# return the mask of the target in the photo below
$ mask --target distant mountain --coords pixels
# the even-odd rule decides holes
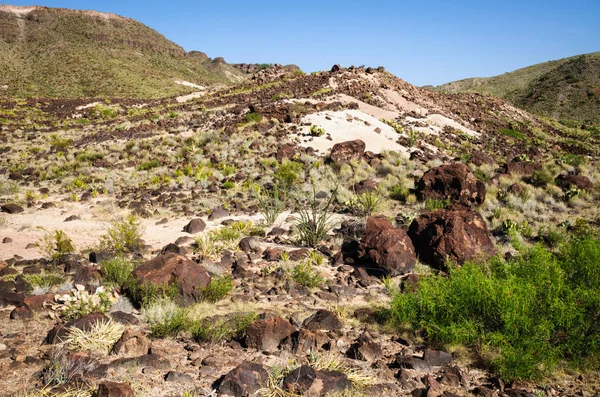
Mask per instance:
[[[212,60],[199,51],[189,53],[157,32],[134,20],[107,13],[38,7],[21,7],[0,5],[0,96],[33,97],[107,97],[150,98],[163,97],[189,92],[194,84],[227,83],[240,81],[245,76],[241,71],[226,64],[222,58]],[[194,83],[185,85],[178,84],[174,81]]]
[[[538,64],[490,78],[471,78],[448,83],[434,88],[435,90],[449,93],[468,92],[487,93],[507,99],[517,106],[537,114],[562,120],[580,123],[600,123],[600,52],[588,54]]]

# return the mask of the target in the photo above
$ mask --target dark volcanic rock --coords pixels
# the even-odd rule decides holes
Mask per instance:
[[[405,231],[394,227],[388,219],[379,215],[378,217],[368,217],[366,228],[360,244],[366,251],[368,256],[380,271],[393,276],[409,272],[413,269],[416,262],[416,256],[413,244]]]
[[[211,277],[203,266],[179,254],[173,253],[167,253],[165,254],[160,254],[155,258],[135,268],[132,274],[136,281],[140,284],[150,283],[158,286],[163,286],[173,284],[177,285],[183,301],[187,303],[194,303],[197,299],[197,289],[205,287],[210,283]]]
[[[303,327],[310,331],[329,330],[338,330],[342,328],[343,324],[336,315],[332,312],[324,309],[320,309],[315,313],[303,322]]]
[[[14,214],[23,212],[24,210],[20,205],[14,204],[8,203],[10,204],[4,204],[0,206],[0,212],[4,212],[10,214]]]
[[[416,191],[419,200],[434,199],[442,200],[449,199],[453,202],[469,206],[472,205],[478,205],[484,202],[486,191],[485,184],[477,179],[468,166],[461,164],[451,164],[434,168],[425,173],[418,183]]]
[[[98,390],[96,394],[97,397],[131,397],[135,396],[134,391],[128,383],[121,383],[106,381],[102,381],[98,386]]]
[[[289,392],[299,395],[308,396],[324,396],[331,393],[340,392],[351,387],[351,384],[346,375],[338,371],[334,371],[322,370],[318,371],[307,365],[303,365],[288,374],[283,381],[283,388]]]
[[[247,330],[246,343],[249,348],[255,348],[259,350],[271,351],[276,349],[282,341],[292,335],[297,329],[288,322],[279,316],[275,316],[267,319],[257,320],[250,324]]]
[[[456,209],[452,210],[440,210],[423,214],[414,220],[409,228],[408,234],[413,242],[421,260],[426,263],[439,267],[444,267],[449,260],[457,264],[462,264],[466,261],[484,256],[493,255],[495,251],[495,247],[485,222],[478,213],[463,209]]]
[[[269,375],[266,369],[261,365],[249,361],[245,361],[224,376],[219,386],[218,390],[221,395],[234,396],[248,396],[253,395],[260,389],[267,386],[269,378]]]
[[[557,186],[561,187],[562,189],[567,190],[573,188],[584,190],[590,190],[593,188],[593,184],[589,178],[585,176],[581,175],[559,175],[555,180]]]
[[[192,234],[196,234],[204,231],[206,226],[206,224],[202,219],[198,218],[190,221],[183,229],[183,231]]]
[[[335,144],[331,150],[330,158],[333,163],[340,164],[346,163],[351,161],[360,159],[364,154],[366,146],[362,140],[355,140],[353,141],[348,141]]]

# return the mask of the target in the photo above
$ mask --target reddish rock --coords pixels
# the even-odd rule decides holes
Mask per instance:
[[[348,356],[355,359],[360,360],[371,362],[374,362],[378,360],[383,356],[383,352],[381,346],[372,339],[371,335],[365,332],[360,335],[355,342],[351,347],[347,353]]]
[[[366,147],[365,143],[361,140],[356,140],[352,141],[348,141],[335,144],[331,150],[330,158],[333,163],[340,164],[346,163],[351,161],[360,159],[363,155]]]
[[[477,179],[468,166],[461,164],[450,164],[434,168],[425,173],[417,184],[416,194],[419,200],[433,199],[442,200],[449,199],[453,202],[469,206],[472,205],[478,205],[484,202],[486,191],[485,184]]]
[[[160,254],[155,258],[135,268],[132,274],[139,284],[149,283],[160,286],[170,285],[174,283],[178,286],[181,298],[186,303],[192,303],[197,301],[197,293],[198,288],[205,288],[211,281],[211,277],[203,266],[177,253],[168,253],[164,254]]]
[[[361,181],[353,185],[352,189],[353,189],[354,193],[358,195],[370,192],[374,192],[377,191],[378,187],[378,183],[374,181],[371,179],[368,179]]]
[[[267,319],[257,320],[250,324],[247,330],[246,343],[248,347],[266,351],[273,351],[279,346],[282,341],[292,335],[297,329],[288,322],[279,316],[275,316]]]
[[[112,350],[112,354],[131,356],[140,356],[147,355],[151,345],[151,341],[144,335],[140,332],[130,328],[128,328],[123,333],[121,337],[114,346]]]
[[[351,388],[351,383],[345,374],[339,371],[317,370],[307,365],[302,365],[291,372],[283,379],[283,388],[291,393],[304,396],[324,396]]]
[[[443,267],[448,264],[449,260],[457,264],[462,264],[468,260],[495,254],[495,247],[485,221],[478,213],[464,209],[455,209],[453,210],[440,210],[423,214],[413,221],[409,228],[408,233],[414,244],[420,260],[437,267]]]
[[[293,159],[296,153],[296,149],[294,145],[290,144],[284,144],[277,149],[276,157],[277,161],[281,162],[284,160],[289,160]]]
[[[29,295],[24,297],[23,303],[29,307],[32,311],[37,312],[44,310],[44,303],[49,302],[54,302],[55,294],[44,294],[42,295]]]
[[[303,328],[313,332],[321,330],[338,330],[342,328],[343,324],[339,319],[336,314],[328,310],[320,309],[315,313],[303,322]]]
[[[97,397],[134,397],[135,395],[134,391],[128,383],[120,383],[107,381],[103,381],[98,386],[98,390],[96,394]]]
[[[368,218],[365,232],[361,241],[361,246],[366,252],[371,261],[376,265],[377,269],[386,274],[395,275],[408,273],[413,269],[416,262],[416,256],[413,244],[405,231],[401,229],[395,228],[387,218],[380,216]]]
[[[567,190],[573,188],[584,190],[590,190],[593,188],[593,184],[591,180],[587,177],[583,175],[559,175],[555,180],[557,186],[561,187],[562,189]]]
[[[198,218],[190,221],[183,229],[184,232],[191,234],[195,234],[203,232],[205,230],[206,224],[202,219]]]
[[[499,172],[506,174],[515,174],[527,176],[532,176],[533,172],[542,168],[540,163],[529,162],[523,161],[516,161],[510,162],[505,164],[501,166]]]
[[[259,390],[268,385],[269,375],[267,371],[262,365],[248,361],[244,361],[237,367],[232,370],[223,377],[218,390],[220,395],[233,396],[245,396],[254,395]]]

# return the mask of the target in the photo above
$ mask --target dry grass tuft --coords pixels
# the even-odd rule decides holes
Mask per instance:
[[[62,344],[68,348],[73,349],[106,355],[112,347],[119,339],[124,331],[124,327],[120,324],[110,320],[105,322],[98,322],[93,325],[90,330],[86,331],[73,327],[69,329],[66,337]]]

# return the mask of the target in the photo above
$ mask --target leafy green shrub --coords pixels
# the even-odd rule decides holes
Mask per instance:
[[[58,274],[52,273],[42,273],[40,274],[24,274],[23,279],[32,287],[46,288],[50,288],[63,284],[67,279],[63,276]]]
[[[289,189],[298,181],[300,177],[300,173],[303,169],[303,164],[293,161],[284,160],[280,165],[275,172],[275,178],[279,185],[285,189]]]
[[[443,209],[451,205],[451,200],[449,199],[442,200],[429,198],[431,199],[426,199],[425,204],[425,208],[429,211],[434,211],[439,209]]]
[[[485,353],[481,356],[504,380],[537,378],[553,371],[559,363],[566,361],[575,367],[596,363],[600,356],[600,330],[598,326],[600,307],[600,240],[592,237],[574,239],[562,246],[557,256],[540,245],[535,246],[508,263],[498,257],[485,264],[469,263],[460,268],[451,268],[449,277],[432,275],[421,278],[418,289],[394,296],[390,313],[395,327],[424,330],[430,343],[445,344],[461,344],[477,348]]]
[[[100,247],[106,250],[121,253],[133,252],[141,247],[141,237],[142,233],[139,222],[135,216],[129,215],[124,221],[118,222],[113,222],[107,229],[106,234],[100,237]]]
[[[262,120],[262,115],[258,114],[260,113],[253,112],[251,113],[247,113],[245,116],[246,121],[249,122],[254,122],[258,123],[259,122]]]
[[[534,186],[543,187],[553,182],[554,178],[547,170],[543,169],[539,170],[534,170],[531,178],[531,182]]]
[[[67,255],[76,251],[72,241],[65,232],[59,230],[52,232],[47,232],[40,240],[37,244],[39,248],[43,253],[54,261],[60,261]]]
[[[395,185],[390,188],[389,197],[394,200],[403,202],[407,199],[406,198],[410,193],[409,189],[403,186],[403,185],[398,184],[396,185]]]
[[[325,129],[323,128],[321,128],[315,125],[312,125],[309,129],[309,133],[310,135],[315,137],[319,137],[325,134]]]
[[[192,337],[198,342],[204,342],[219,343],[231,340],[241,340],[245,335],[250,324],[257,319],[256,313],[235,313],[230,315],[224,316],[206,318],[196,322],[191,327]]]
[[[129,259],[122,257],[117,257],[101,263],[101,271],[104,282],[112,284],[119,288],[125,285],[129,279],[135,266]]]
[[[61,138],[56,134],[52,134],[50,137],[50,145],[52,149],[56,152],[64,152],[71,146],[72,142],[72,140],[68,138]]]
[[[210,284],[205,287],[198,289],[198,301],[206,301],[214,303],[222,299],[233,289],[233,285],[232,280],[230,276],[223,276],[225,277],[213,278],[210,283]]]
[[[309,288],[313,288],[317,287],[323,283],[324,281],[323,277],[315,270],[314,271],[313,265],[310,261],[306,260],[306,261],[301,262],[294,267],[292,271],[292,279],[297,283],[305,287]]]
[[[176,283],[165,284],[163,285],[158,285],[148,282],[144,283],[140,283],[131,277],[126,282],[126,291],[132,302],[144,308],[147,307],[158,300],[163,299],[175,300],[179,295],[180,291]]]
[[[408,139],[408,143],[409,147],[413,147],[416,144],[419,139],[421,135],[421,133],[417,130],[410,130],[407,134]]]

